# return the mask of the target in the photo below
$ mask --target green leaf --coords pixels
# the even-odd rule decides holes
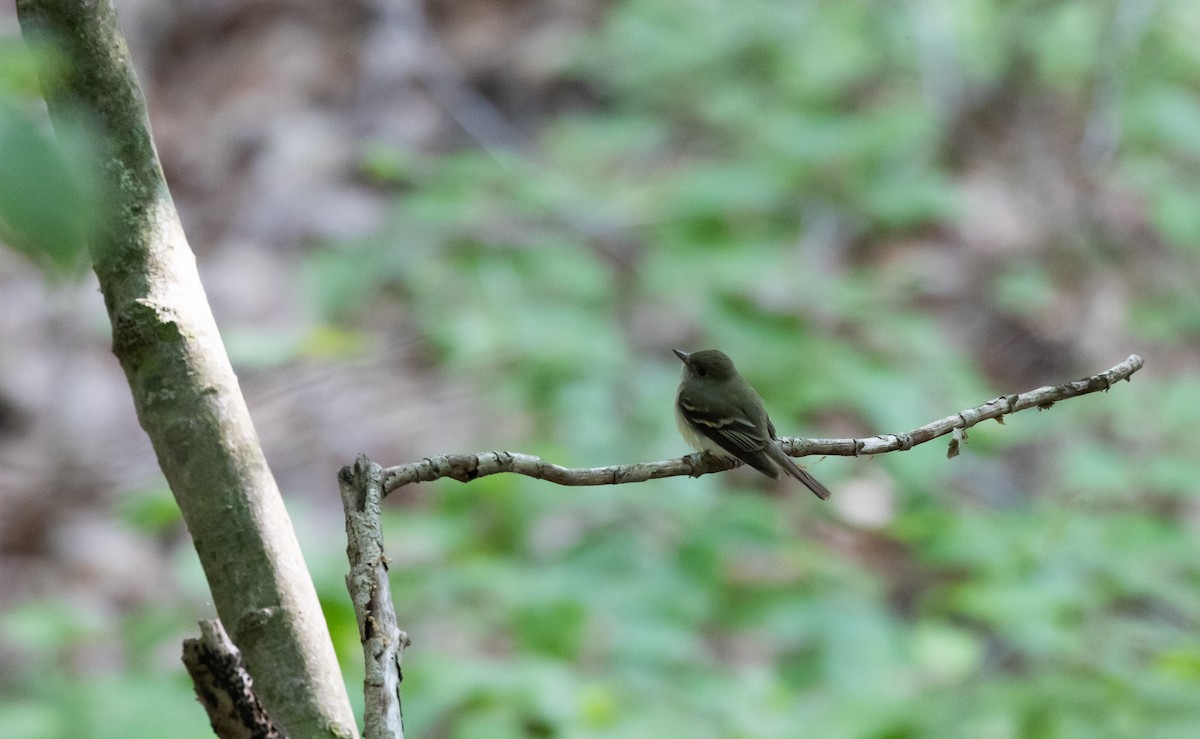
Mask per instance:
[[[4,152],[4,166],[0,168],[0,238],[27,256],[50,277],[78,278],[88,265],[87,242],[96,236],[101,222],[102,205],[97,150],[93,137],[82,125],[59,124],[53,137],[42,126],[0,100],[0,152]]]

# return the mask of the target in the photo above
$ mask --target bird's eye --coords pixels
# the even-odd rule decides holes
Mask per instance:
[[[704,368],[698,368],[696,373],[700,376],[706,376],[708,371]]]

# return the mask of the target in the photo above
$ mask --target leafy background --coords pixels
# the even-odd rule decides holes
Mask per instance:
[[[1190,438],[1197,388],[1200,107],[1200,8],[1184,0],[1088,2],[922,0],[911,2],[580,2],[430,3],[399,21],[370,2],[336,13],[317,2],[270,2],[251,7],[119,3],[152,108],[157,140],[212,300],[313,571],[353,696],[361,670],[332,473],[361,450],[390,465],[437,453],[509,447],[575,466],[659,459],[681,454],[669,406],[679,370],[670,348],[722,347],[761,391],[782,433],[846,437],[905,430],[998,395],[1098,372],[1137,350],[1149,363],[1130,385],[973,430],[965,455],[949,462],[940,443],[872,460],[807,460],[836,495],[829,505],[746,472],[581,491],[511,477],[419,486],[393,495],[385,524],[397,610],[415,644],[405,656],[406,727],[417,737],[1191,737],[1200,723],[1197,460]],[[53,51],[20,45],[11,10],[0,5],[0,153],[1,257],[0,528],[0,728],[20,737],[210,735],[178,662],[178,644],[211,609],[190,543],[131,413],[93,283],[78,280],[79,238],[103,201],[87,168],[87,126],[51,137],[37,102],[35,64],[53,65]]]

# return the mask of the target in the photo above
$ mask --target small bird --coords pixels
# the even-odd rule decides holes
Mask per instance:
[[[830,498],[830,491],[787,456],[778,443],[775,428],[768,416],[760,396],[739,374],[728,356],[718,350],[706,350],[689,353],[675,349],[675,353],[684,364],[683,376],[678,392],[675,407],[677,425],[682,436],[695,450],[738,459],[771,478],[778,479],[781,470],[801,482],[822,500]]]

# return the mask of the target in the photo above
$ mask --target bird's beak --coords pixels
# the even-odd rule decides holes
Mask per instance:
[[[677,349],[673,349],[674,354],[682,361],[686,363],[690,355],[689,353]]]

